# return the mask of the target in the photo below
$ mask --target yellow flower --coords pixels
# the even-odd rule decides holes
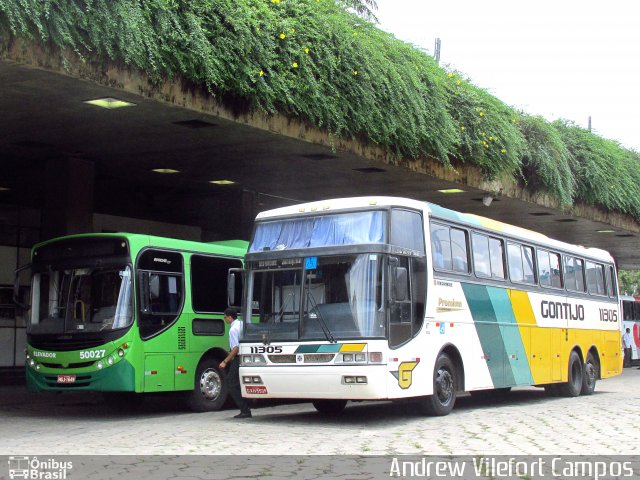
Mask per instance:
[[[481,117],[484,116],[484,112],[481,111],[479,114]]]
[[[284,39],[286,38],[286,34],[284,33],[280,33],[279,37],[280,39]]]
[[[309,50],[310,52],[309,48],[305,48],[305,54],[309,54]]]
[[[506,153],[507,151],[507,150],[503,148],[502,150],[501,148],[501,153]]]
[[[457,80],[456,83],[456,85],[461,85],[461,81],[459,80]]]
[[[464,131],[465,129],[465,127],[463,126],[461,126],[461,131]]]
[[[293,68],[298,68],[298,64],[297,62],[293,62],[292,65]]]
[[[271,3],[277,3],[275,4],[280,3],[280,0],[270,0],[273,2]]]
[[[448,73],[448,77],[450,78],[453,77],[453,73]]]
[[[494,139],[493,138],[491,135],[489,138],[490,141]]]
[[[295,28],[292,28],[290,29],[291,33],[295,33]]]
[[[483,145],[487,146],[487,142],[485,141],[483,141]]]
[[[263,70],[260,70],[259,72],[259,76],[263,76],[264,74]]]
[[[356,70],[354,70],[352,71],[353,75],[358,75],[358,71]]]

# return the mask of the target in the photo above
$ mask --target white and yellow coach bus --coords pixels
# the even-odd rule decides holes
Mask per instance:
[[[541,234],[474,215],[460,213],[428,203],[401,198],[363,197],[329,200],[277,209],[258,214],[246,262],[246,285],[242,316],[259,321],[246,324],[240,348],[242,389],[244,397],[311,399],[318,412],[331,413],[341,412],[348,400],[416,398],[418,408],[432,415],[447,415],[452,409],[459,391],[507,390],[512,387],[536,385],[565,396],[590,395],[598,379],[622,373],[620,318],[614,261],[608,252],[555,241]]]

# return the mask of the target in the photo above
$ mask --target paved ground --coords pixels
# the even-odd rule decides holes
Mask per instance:
[[[213,454],[272,455],[477,455],[481,454],[506,455],[638,454],[640,450],[640,369],[625,369],[622,376],[599,382],[593,396],[568,399],[547,396],[542,389],[530,388],[514,389],[505,400],[489,401],[465,396],[459,399],[454,411],[447,417],[424,417],[417,413],[409,402],[352,403],[338,418],[325,418],[316,413],[310,403],[256,407],[253,419],[239,421],[232,418],[236,410],[200,414],[190,413],[165,398],[149,401],[141,412],[127,414],[111,412],[96,394],[31,394],[21,386],[0,387],[0,455],[84,455],[103,454],[126,455],[209,455]]]

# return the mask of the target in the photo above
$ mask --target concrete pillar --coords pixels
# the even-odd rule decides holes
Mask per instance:
[[[82,233],[89,233],[93,231],[94,185],[94,163],[89,161],[73,158],[48,160],[45,168],[44,205],[42,211],[42,240],[64,235]]]

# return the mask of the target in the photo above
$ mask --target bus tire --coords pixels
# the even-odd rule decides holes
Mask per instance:
[[[129,392],[103,392],[102,396],[105,403],[112,410],[120,412],[134,412],[140,409],[145,399],[145,395],[141,393]]]
[[[572,351],[569,358],[568,367],[568,380],[566,383],[558,384],[558,392],[561,396],[568,397],[576,397],[580,395],[583,383],[583,367],[579,355],[574,351]]]
[[[315,409],[320,413],[326,415],[336,415],[342,412],[347,404],[347,400],[316,400],[312,402]]]
[[[447,354],[443,353],[439,355],[434,367],[433,380],[433,395],[423,397],[420,401],[421,408],[426,415],[439,416],[444,416],[450,413],[455,404],[456,398],[455,369],[454,365],[450,358]]]
[[[598,365],[593,355],[589,352],[587,355],[587,358],[583,368],[583,378],[581,392],[582,395],[590,395],[594,392],[598,375]]]
[[[192,411],[197,412],[217,411],[221,409],[227,400],[228,393],[228,389],[226,377],[219,368],[219,361],[210,357],[201,360],[197,368],[194,383],[194,389],[187,395],[187,405]]]

